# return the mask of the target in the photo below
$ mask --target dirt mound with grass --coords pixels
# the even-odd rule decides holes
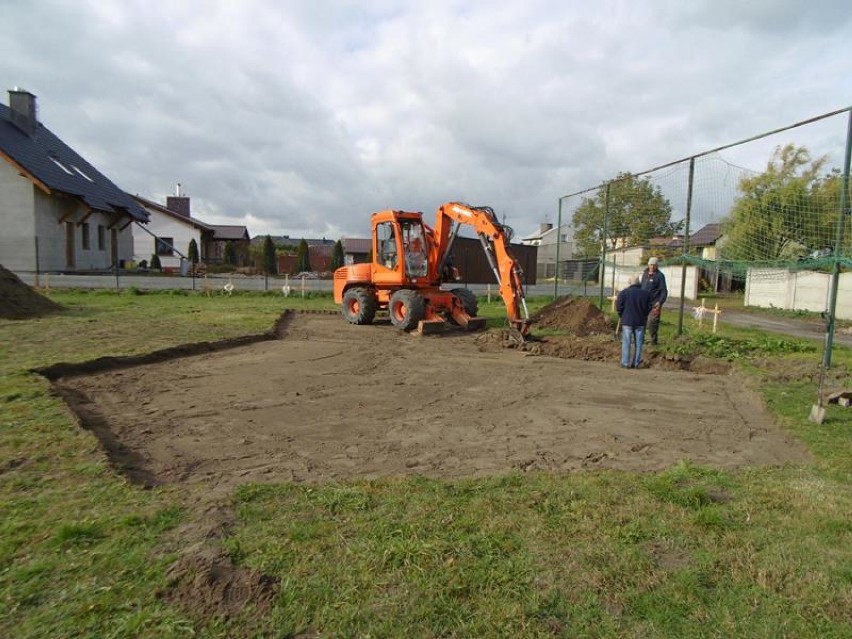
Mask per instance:
[[[62,310],[62,306],[45,297],[20,280],[17,276],[0,265],[0,318],[7,319],[25,319],[37,317]]]
[[[165,599],[176,604],[190,616],[200,621],[208,620],[212,617],[223,619],[242,616],[247,620],[260,621],[269,611],[279,588],[278,580],[274,578],[242,566],[235,566],[220,547],[213,547],[202,551],[186,554],[170,567],[167,576],[172,587],[160,595]]]
[[[558,330],[564,330],[578,336],[586,336],[600,334],[613,334],[614,326],[607,316],[591,302],[587,299],[568,296],[563,296],[541,309],[530,317],[531,325],[537,328],[548,328]]]

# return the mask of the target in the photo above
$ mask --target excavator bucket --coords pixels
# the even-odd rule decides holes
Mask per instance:
[[[465,329],[469,331],[482,330],[486,325],[486,318],[482,317],[471,317],[467,322]]]

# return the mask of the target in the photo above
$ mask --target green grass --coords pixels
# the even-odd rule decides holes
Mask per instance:
[[[819,353],[804,342],[731,327],[712,339],[695,330],[676,343],[672,313],[663,323],[663,341],[673,348],[705,350],[727,356],[759,385],[769,407],[789,431],[814,451],[813,463],[782,468],[723,471],[682,463],[657,474],[590,472],[562,476],[539,474],[445,481],[415,477],[309,486],[289,484],[240,487],[233,496],[237,523],[224,543],[233,560],[279,578],[282,586],[266,621],[269,636],[378,637],[846,637],[852,629],[852,411],[830,405],[826,424],[818,427],[805,419],[814,398]],[[79,427],[45,380],[30,369],[109,355],[131,355],[188,342],[267,331],[285,307],[335,308],[328,296],[283,299],[280,295],[125,294],[65,291],[50,296],[69,308],[62,314],[24,322],[0,322],[0,637],[235,637],[256,635],[241,620],[195,620],[157,595],[169,584],[167,569],[181,549],[179,529],[194,517],[179,488],[140,489],[113,473],[93,436]],[[852,353],[836,349],[831,380],[848,385]],[[502,305],[483,303],[482,312],[494,326],[502,324]],[[532,310],[550,301],[531,300]]]

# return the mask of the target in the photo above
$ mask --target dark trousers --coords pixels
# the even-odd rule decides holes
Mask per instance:
[[[656,345],[658,342],[658,334],[661,312],[661,308],[657,311],[653,311],[649,314],[647,324],[648,340],[652,345]]]

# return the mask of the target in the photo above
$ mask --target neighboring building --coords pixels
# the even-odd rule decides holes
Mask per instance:
[[[37,120],[36,95],[17,88],[9,91],[9,107],[0,104],[0,258],[0,262],[10,271],[88,271],[114,268],[133,256],[133,237],[130,227],[133,222],[146,222],[149,216],[140,205]]]
[[[334,243],[329,244],[320,244],[308,245],[308,259],[310,266],[310,272],[317,273],[327,273],[331,271],[331,263],[333,255]],[[295,252],[286,254],[278,254],[278,274],[297,274],[298,262],[298,256]]]
[[[571,270],[568,263],[572,262],[574,257],[574,227],[570,224],[563,224],[559,232],[551,223],[542,223],[537,232],[522,238],[521,243],[524,245],[537,247],[537,277],[542,278],[551,278],[555,275],[557,252],[557,242],[559,243],[558,250],[562,276],[565,276],[566,270]]]
[[[206,262],[213,247],[214,235],[214,228],[190,216],[190,197],[180,196],[179,191],[176,196],[167,197],[165,206],[136,195],[132,198],[149,213],[149,221],[147,225],[132,224],[134,249],[133,260],[137,266],[144,261],[149,264],[154,253],[158,254],[162,268],[178,268],[181,264],[181,259],[188,259],[189,243],[195,239],[199,252],[199,261]]]
[[[691,251],[695,251],[700,250],[700,257],[705,260],[717,260],[717,244],[722,236],[722,225],[719,223],[709,223],[690,236],[689,247]]]
[[[372,248],[372,240],[369,238],[343,238],[342,243],[344,255],[344,265],[368,262]]]
[[[250,264],[250,248],[251,242],[247,227],[239,225],[207,225],[212,229],[213,233],[207,252],[207,261],[211,263],[224,263],[225,248],[228,244],[232,244],[237,266],[244,266]]]

